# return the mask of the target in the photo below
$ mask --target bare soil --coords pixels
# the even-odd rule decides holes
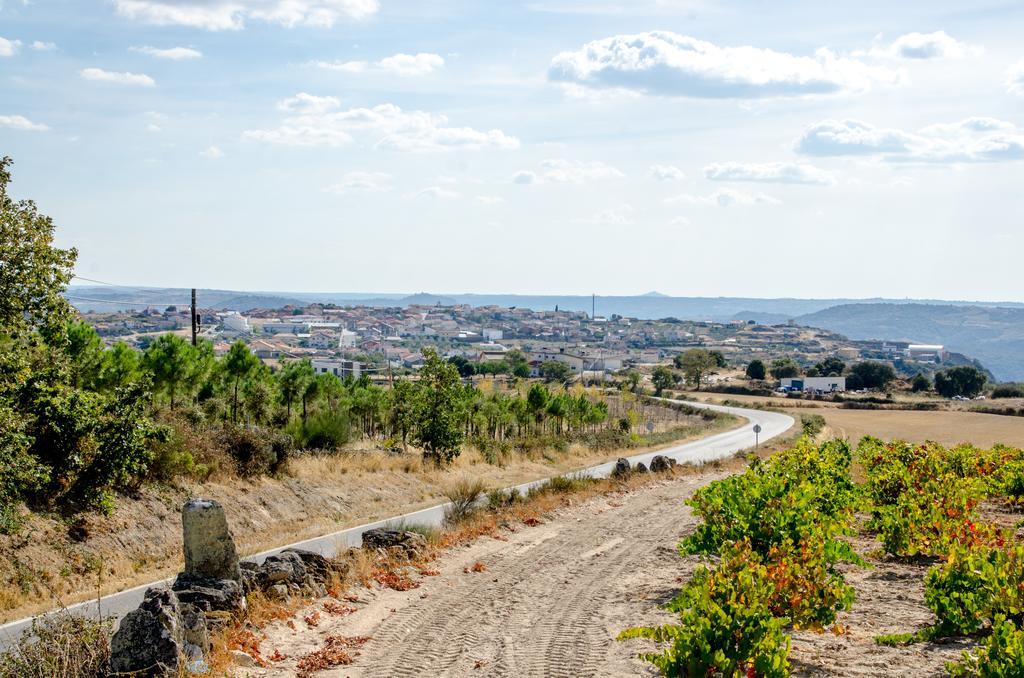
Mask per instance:
[[[355,589],[354,613],[337,617],[324,611],[332,599],[319,600],[298,612],[294,621],[275,622],[266,628],[260,650],[263,657],[277,657],[266,669],[237,669],[240,676],[294,676],[299,658],[322,647],[329,636],[371,636],[352,663],[317,673],[324,676],[632,676],[657,674],[636,655],[656,648],[651,641],[637,639],[621,642],[614,638],[626,627],[672,622],[675,618],[657,606],[673,597],[701,561],[695,557],[680,557],[674,545],[694,528],[696,519],[682,502],[699,487],[728,473],[729,465],[658,481],[629,492],[600,496],[557,511],[539,525],[509,524],[495,537],[485,537],[443,553],[429,575],[412,575],[419,587],[403,592],[377,587]],[[923,602],[924,567],[876,559],[870,569],[849,567],[846,575],[858,594],[853,609],[838,620],[848,630],[845,634],[795,632],[790,656],[795,675],[815,676],[944,675],[943,662],[958,658],[965,641],[894,648],[875,645],[873,635],[917,630],[931,623],[933,617]],[[854,545],[865,554],[878,546],[865,536]],[[318,610],[320,623],[313,628],[300,620]]]

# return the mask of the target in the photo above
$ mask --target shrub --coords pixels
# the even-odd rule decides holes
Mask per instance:
[[[1024,389],[1018,384],[1003,384],[995,386],[990,396],[994,399],[1007,398],[1024,398]]]
[[[701,567],[674,600],[664,605],[665,609],[679,614],[679,624],[629,629],[620,634],[619,639],[643,637],[671,644],[661,652],[640,654],[641,658],[653,664],[666,676],[704,676],[719,675],[731,678],[750,675],[780,677],[789,675],[788,655],[791,643],[782,630],[786,620],[773,615],[768,605],[776,589],[764,567],[753,558],[748,544],[741,544],[724,555],[715,571]]]
[[[802,414],[800,419],[804,436],[813,437],[819,434],[824,428],[826,423],[824,417],[818,414]]]
[[[949,662],[945,666],[953,678],[973,677],[992,678],[1001,678],[1024,675],[1024,629],[1017,623],[1000,616],[995,620],[991,634],[978,649],[963,652],[961,663]]]
[[[307,449],[322,450],[335,450],[344,445],[350,439],[350,423],[348,417],[342,413],[336,413],[329,411],[323,411],[309,417],[304,424],[298,424],[293,435],[300,447]]]
[[[849,476],[851,451],[844,441],[833,441],[816,446],[803,438],[794,448],[780,453],[766,462],[756,460],[745,473],[715,481],[697,491],[688,503],[703,520],[694,533],[682,542],[679,549],[685,554],[714,554],[725,544],[748,539],[756,553],[766,556],[771,549],[787,542],[797,544],[815,539],[824,540],[830,558],[861,562],[847,543],[839,538],[849,531],[855,490]]]
[[[476,479],[463,478],[452,485],[444,492],[444,496],[449,500],[450,505],[445,508],[445,521],[451,525],[456,525],[465,520],[474,512],[477,502],[487,489],[482,480]]]
[[[937,616],[936,631],[942,635],[965,635],[975,633],[1002,616],[1012,616],[1019,620],[1024,612],[1024,546],[1019,544],[1010,548],[958,547],[952,550],[946,562],[930,569],[925,580],[925,601]]]
[[[251,476],[277,473],[289,457],[293,444],[290,436],[259,428],[238,426],[227,424],[218,434],[219,442],[234,461],[238,474],[244,476]]]
[[[79,677],[84,678],[105,675],[110,653],[111,624],[105,620],[101,622],[65,613],[34,620],[30,631],[26,632],[14,647],[0,655],[0,678],[50,678],[54,676]]]

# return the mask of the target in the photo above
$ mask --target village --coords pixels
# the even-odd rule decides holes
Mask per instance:
[[[719,352],[730,365],[740,367],[754,360],[792,359],[802,365],[811,365],[831,355],[847,361],[872,360],[889,363],[901,374],[930,373],[947,366],[972,363],[968,357],[947,351],[943,346],[892,341],[854,341],[829,331],[792,324],[764,325],[748,319],[723,322],[666,319],[648,320],[612,315],[608,317],[574,311],[459,305],[410,305],[401,307],[312,305],[250,310],[246,312],[197,308],[197,336],[212,342],[216,355],[223,355],[234,341],[243,340],[257,357],[273,367],[283,360],[310,358],[317,373],[384,381],[395,375],[413,373],[423,365],[422,347],[433,346],[447,359],[480,367],[476,373],[511,372],[506,363],[526,361],[530,377],[541,376],[541,365],[552,361],[564,364],[571,379],[598,384],[625,369],[656,365],[696,346]],[[190,308],[172,306],[141,311],[85,314],[85,318],[108,343],[121,339],[141,349],[162,333],[171,332],[187,335],[191,330]]]

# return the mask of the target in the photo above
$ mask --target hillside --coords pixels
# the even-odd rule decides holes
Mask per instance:
[[[799,324],[825,329],[843,334],[852,339],[880,339],[944,344],[949,350],[970,355],[983,363],[1000,380],[1024,380],[1024,362],[1020,359],[1024,351],[1024,308],[987,306],[935,305],[916,303],[860,303],[840,305],[795,318]]]

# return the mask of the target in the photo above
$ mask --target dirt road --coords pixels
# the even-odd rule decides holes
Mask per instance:
[[[360,588],[356,613],[336,618],[323,610],[323,600],[302,611],[291,629],[284,621],[270,626],[260,649],[266,658],[276,651],[291,657],[248,675],[294,675],[296,658],[322,647],[326,635],[371,636],[354,663],[317,674],[327,676],[623,676],[654,675],[650,667],[635,656],[654,647],[645,640],[615,641],[617,634],[630,625],[668,623],[673,617],[657,608],[658,603],[670,599],[699,563],[695,557],[681,558],[674,547],[680,537],[692,530],[696,520],[682,501],[698,487],[725,473],[721,471],[661,481],[624,495],[597,498],[563,510],[539,526],[514,525],[498,539],[486,537],[446,553],[437,561],[437,576],[416,577],[421,587],[405,592]],[[913,629],[929,622],[919,581],[924,571],[889,573],[884,565],[850,575],[858,591],[858,605],[840,620],[852,630],[844,637],[806,633],[795,635],[792,659],[797,673],[815,675],[876,675],[880,666],[902,667],[920,675],[941,675],[942,661],[955,658],[960,647],[895,649],[876,646],[870,638],[874,633]],[[316,628],[307,627],[300,618],[318,610],[322,619]],[[474,573],[477,562],[486,569]]]

